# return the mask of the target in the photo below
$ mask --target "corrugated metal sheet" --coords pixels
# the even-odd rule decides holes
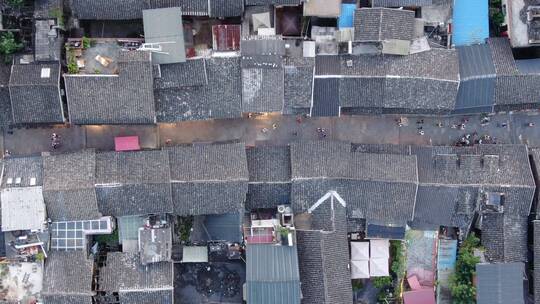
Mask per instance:
[[[536,74],[540,73],[540,59],[529,59],[525,60],[517,60],[515,61],[519,71],[524,74]]]
[[[386,226],[369,223],[368,222],[366,232],[366,238],[379,238],[396,240],[400,240],[405,238],[405,227],[393,226]]]
[[[314,82],[314,90],[313,103],[311,115],[315,117],[318,116],[339,116],[339,78],[323,78],[325,79],[316,78]]]
[[[495,101],[495,69],[490,49],[487,44],[474,45],[458,47],[460,76],[461,80],[455,107],[456,111],[467,113],[491,112]]]
[[[489,78],[485,78],[462,81],[460,84],[455,107],[456,111],[463,110],[469,111],[472,113],[485,112],[486,109],[492,109],[494,104],[495,86],[495,77],[491,77]]]
[[[478,44],[480,45],[465,46],[457,47],[458,52],[460,75],[461,80],[472,77],[479,76],[495,75],[495,69],[490,49],[487,44]]]
[[[489,38],[488,1],[486,0],[454,0],[453,21],[453,44],[456,46],[470,45],[474,44],[485,43],[485,39]]]
[[[213,43],[213,49],[216,51],[235,51],[240,49],[240,39],[241,25],[212,25]]]
[[[524,270],[524,263],[501,263],[499,264],[477,264],[476,268],[477,276],[477,304],[506,304],[510,303],[515,304],[524,304],[524,286],[523,282]]]
[[[247,287],[247,302],[261,304],[300,304],[300,280],[297,247],[293,246],[267,245],[252,245],[248,246],[246,251],[247,265],[246,275]]]

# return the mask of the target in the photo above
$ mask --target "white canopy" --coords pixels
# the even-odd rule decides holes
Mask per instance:
[[[369,262],[370,261],[367,260],[363,261],[351,261],[351,278],[354,279],[359,279],[368,278],[370,277],[369,268]]]
[[[385,276],[389,276],[389,259],[387,258],[372,258],[369,263],[370,275],[370,276],[374,277]]]
[[[370,255],[372,259],[377,258],[383,258],[388,259],[390,255],[389,254],[389,240],[385,239],[379,239],[377,240],[370,240],[371,254],[372,255]]]
[[[360,261],[369,260],[369,242],[352,242],[350,243],[351,247],[351,260],[356,261]]]

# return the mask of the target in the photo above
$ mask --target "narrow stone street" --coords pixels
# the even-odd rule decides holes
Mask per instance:
[[[166,124],[132,126],[113,125],[91,126],[69,126],[60,125],[48,127],[26,128],[14,128],[3,131],[3,150],[8,150],[11,155],[37,155],[43,152],[64,152],[75,151],[86,148],[94,148],[100,151],[114,150],[114,137],[134,135],[139,136],[140,144],[143,149],[154,149],[168,145],[237,141],[245,142],[248,146],[259,145],[285,145],[291,142],[301,140],[338,140],[358,143],[379,144],[444,145],[452,145],[468,134],[475,134],[480,138],[487,136],[497,143],[527,144],[531,147],[540,147],[540,116],[538,111],[513,113],[503,113],[487,116],[476,115],[435,117],[427,116],[384,115],[300,118],[294,116],[264,115],[246,118],[223,120],[191,121]],[[57,149],[51,149],[51,133],[60,134],[61,146]],[[401,117],[402,125],[397,125]]]

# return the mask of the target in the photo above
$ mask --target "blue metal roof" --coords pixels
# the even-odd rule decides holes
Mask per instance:
[[[484,43],[489,36],[489,21],[488,0],[454,0],[453,21],[453,44],[456,46],[470,45],[475,44]]]
[[[354,26],[353,23],[354,13],[356,8],[356,4],[349,4],[345,3],[341,5],[341,14],[338,19],[338,26],[340,29],[345,28],[351,28]]]

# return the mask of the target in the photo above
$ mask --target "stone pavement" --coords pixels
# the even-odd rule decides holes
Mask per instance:
[[[540,148],[540,116],[538,111],[513,113],[501,113],[489,116],[489,123],[481,124],[481,115],[451,116],[440,117],[407,115],[349,116],[326,118],[303,118],[299,120],[296,116],[263,115],[246,118],[223,120],[191,121],[168,124],[132,126],[109,125],[105,126],[66,126],[62,125],[36,128],[16,128],[4,131],[3,146],[13,155],[37,155],[44,151],[52,151],[50,137],[53,131],[61,136],[62,146],[56,151],[61,152],[75,151],[85,148],[93,148],[103,151],[114,150],[114,136],[138,135],[140,139],[141,147],[145,149],[154,149],[166,145],[168,141],[170,145],[209,142],[243,141],[248,145],[285,145],[291,142],[301,140],[339,140],[360,143],[372,143],[427,145],[452,145],[465,135],[475,133],[479,136],[489,135],[498,143],[521,143]],[[400,127],[397,122],[400,117],[404,118],[405,123]],[[324,129],[324,135],[317,131],[318,127]],[[452,126],[466,124],[463,129]],[[527,126],[532,122],[534,126]]]

